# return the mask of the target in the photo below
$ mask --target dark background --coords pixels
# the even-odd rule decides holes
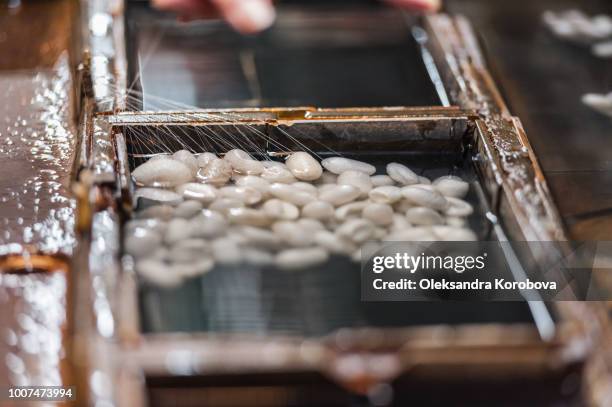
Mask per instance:
[[[591,55],[589,48],[564,42],[554,37],[542,23],[541,14],[546,10],[558,11],[576,8],[591,14],[612,14],[612,2],[608,0],[548,0],[528,1],[446,0],[448,12],[463,14],[469,18],[478,31],[495,79],[500,86],[513,114],[521,119],[544,172],[555,201],[573,239],[578,240],[608,240],[612,238],[612,119],[598,113],[583,105],[580,100],[584,93],[608,93],[612,91],[612,59],[601,59]]]

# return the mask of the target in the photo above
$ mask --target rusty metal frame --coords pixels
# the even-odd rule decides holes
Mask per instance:
[[[119,222],[130,209],[131,188],[125,131],[134,125],[151,130],[161,126],[196,127],[200,125],[236,126],[236,122],[260,125],[268,135],[278,126],[347,125],[367,125],[394,121],[412,128],[412,134],[419,135],[419,125],[437,125],[441,134],[453,136],[469,134],[479,159],[475,164],[481,175],[481,180],[497,214],[501,216],[510,235],[520,240],[565,241],[566,235],[538,163],[519,120],[510,115],[487,69],[470,25],[464,18],[438,15],[425,17],[425,27],[433,43],[432,54],[440,67],[455,107],[435,108],[319,109],[310,107],[290,109],[245,109],[186,112],[126,112],[126,71],[122,16],[120,11],[113,11],[113,28],[109,33],[115,54],[96,61],[104,65],[94,69],[97,54],[95,41],[90,41],[90,53],[86,54],[85,81],[83,119],[79,183],[84,189],[80,207],[88,213],[105,213]],[[138,281],[129,263],[119,264],[120,252],[113,253],[117,262],[108,265],[110,272],[116,273],[114,312],[116,330],[112,339],[103,337],[95,325],[91,289],[72,299],[71,308],[83,308],[90,311],[80,315],[88,321],[73,321],[75,332],[73,346],[84,361],[76,370],[86,376],[96,368],[115,378],[114,401],[120,405],[146,406],[143,375],[169,375],[164,359],[173,349],[183,349],[193,356],[189,367],[199,374],[278,371],[317,371],[342,382],[334,373],[334,362],[347,355],[363,357],[387,353],[391,346],[404,371],[419,373],[423,365],[440,374],[450,365],[469,366],[484,375],[490,374],[492,365],[507,365],[529,374],[545,373],[567,365],[586,362],[608,326],[602,309],[589,304],[563,303],[555,306],[561,318],[559,335],[551,342],[542,342],[532,326],[499,324],[452,327],[440,326],[385,331],[385,341],[379,342],[381,330],[347,330],[342,332],[353,339],[351,349],[340,347],[335,334],[316,340],[298,338],[239,336],[192,334],[142,335],[139,327],[137,297]],[[600,364],[588,368],[591,376],[597,377],[588,383],[594,390],[590,401],[594,406],[612,394],[610,387],[601,384],[601,372],[610,375],[609,366]],[[72,276],[75,288],[90,284],[95,259],[75,256]],[[81,237],[87,250],[94,239],[92,229],[105,227],[91,218]],[[88,401],[99,398],[85,382],[81,384]],[[95,355],[103,350],[111,361],[103,364]],[[115,83],[113,97],[108,100],[109,78]],[[272,349],[280,357],[270,358],[265,349]],[[103,70],[106,75],[96,76],[95,70]]]

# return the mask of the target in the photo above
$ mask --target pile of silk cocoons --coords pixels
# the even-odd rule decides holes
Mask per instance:
[[[180,285],[184,280],[204,274],[217,265],[237,265],[242,263],[285,270],[301,270],[324,263],[333,255],[345,256],[356,262],[361,261],[360,246],[366,242],[437,241],[475,241],[478,237],[467,227],[467,217],[473,213],[473,206],[464,200],[470,185],[460,178],[451,175],[432,180],[419,175],[401,163],[389,163],[384,174],[376,174],[376,168],[368,163],[340,157],[332,157],[319,161],[306,152],[296,152],[288,156],[284,162],[255,159],[245,151],[233,149],[221,157],[208,152],[195,155],[185,149],[172,154],[154,156],[131,172],[136,186],[134,195],[137,209],[134,218],[126,224],[124,246],[138,274],[149,282],[168,287]]]
[[[591,46],[591,50],[594,55],[601,58],[612,58],[612,17],[605,15],[598,15],[591,17],[579,10],[569,10],[561,12],[546,11],[541,18],[554,35],[562,39],[578,43],[586,44]],[[583,95],[582,100],[583,104],[602,114],[612,117],[612,93],[607,94],[591,93]]]
[[[590,45],[593,54],[601,58],[608,58],[612,57],[612,17],[607,15],[598,15],[591,17],[579,10],[569,10],[561,12],[546,11],[541,18],[554,35],[562,39]]]
[[[612,92],[607,94],[603,94],[591,93],[583,95],[582,102],[586,105],[602,114],[612,117]]]

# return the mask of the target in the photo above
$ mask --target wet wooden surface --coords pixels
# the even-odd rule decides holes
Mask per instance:
[[[11,2],[15,7],[3,7],[0,12],[0,161],[2,165],[0,176],[0,212],[2,216],[0,227],[0,254],[17,253],[29,246],[28,250],[70,254],[74,243],[73,228],[74,203],[69,188],[75,141],[71,110],[73,85],[70,55],[71,36],[76,2],[71,0]]]
[[[27,70],[37,70],[54,67],[60,56],[66,52],[71,41],[73,21],[76,11],[75,6],[76,0],[34,0],[32,1],[4,1],[0,9],[0,75],[6,71]],[[9,3],[15,6],[10,8]]]
[[[48,0],[50,1],[3,2],[0,8],[0,257],[9,253],[37,252],[71,254],[74,242],[73,222],[74,204],[69,185],[75,141],[72,119],[72,77],[69,51],[76,4],[75,0]],[[26,255],[21,273],[9,273],[4,262],[0,265],[0,385],[66,385],[64,334],[66,315],[65,297],[67,281],[65,270],[30,271]],[[24,406],[41,404],[22,402]]]
[[[564,42],[554,37],[541,21],[541,14],[546,10],[557,11],[578,8],[590,14],[612,14],[612,2],[605,0],[555,0],[496,2],[485,0],[447,0],[448,11],[466,15],[477,29],[483,42],[495,79],[500,86],[512,112],[521,119],[547,178],[551,191],[572,238],[579,240],[612,239],[612,120],[592,110],[581,103],[580,98],[585,92],[607,93],[612,91],[612,61],[593,57],[588,48]]]

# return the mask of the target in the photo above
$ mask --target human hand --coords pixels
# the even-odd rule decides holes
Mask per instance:
[[[237,30],[245,34],[252,34],[265,29],[272,25],[276,16],[272,0],[152,0],[154,6],[160,9],[177,12],[180,19],[186,21],[203,18],[208,18],[220,15],[232,26]],[[388,4],[410,10],[426,12],[439,10],[442,0],[380,0]]]

